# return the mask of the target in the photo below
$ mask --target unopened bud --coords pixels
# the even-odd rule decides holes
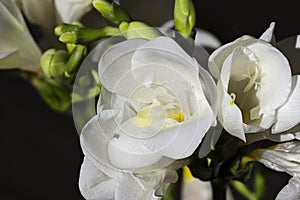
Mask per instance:
[[[131,20],[131,19],[127,12],[117,4],[113,2],[111,3],[105,0],[95,0],[94,2],[93,0],[93,5],[96,9],[105,19],[114,23],[119,24],[123,22],[130,22]]]
[[[192,32],[193,34],[193,29],[195,25],[196,20],[195,9],[192,0],[175,0],[174,14],[174,18],[175,26],[176,30],[180,32],[182,35],[187,36],[191,36]]]
[[[145,23],[137,21],[136,21],[128,23],[126,22],[121,23],[119,27],[120,30],[127,39],[140,38],[144,38],[150,40],[154,38],[163,35],[155,28],[150,26]]]

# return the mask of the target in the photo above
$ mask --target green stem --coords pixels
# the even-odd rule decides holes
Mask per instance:
[[[215,179],[211,181],[212,186],[213,190],[213,199],[216,200],[226,200],[226,186],[225,182],[219,179]]]

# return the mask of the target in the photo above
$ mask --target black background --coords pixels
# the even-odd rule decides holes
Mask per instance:
[[[74,127],[72,116],[54,112],[42,101],[36,91],[26,82],[5,72],[1,71],[0,76],[0,174],[0,199],[8,200],[23,199],[41,199],[45,200],[56,199],[82,199],[77,186],[80,166],[83,157],[80,147],[77,133]],[[197,12],[197,26],[213,33],[224,43],[231,41],[244,34],[248,34],[258,37],[269,25],[272,20],[276,22],[275,34],[278,41],[300,33],[300,13],[295,1],[272,1],[268,0],[236,1],[223,1],[195,0],[195,4]],[[135,19],[147,22],[155,26],[159,26],[166,20],[172,18],[173,1],[169,0],[162,1],[158,0],[122,0],[123,5]],[[278,190],[281,184],[286,183],[287,178],[278,174],[277,183],[273,183],[274,191]],[[265,199],[273,199],[275,194],[271,194]],[[299,73],[299,66],[293,66]],[[96,14],[96,19],[101,17]]]

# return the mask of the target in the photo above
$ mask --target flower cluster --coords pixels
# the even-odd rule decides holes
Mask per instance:
[[[292,75],[289,59],[277,48],[273,36],[275,22],[257,39],[246,35],[220,47],[217,39],[207,32],[195,29],[195,10],[191,0],[175,0],[174,20],[168,23],[171,27],[164,26],[156,28],[139,21],[135,21],[118,3],[101,0],[32,1],[36,9],[26,1],[18,0],[0,0],[0,25],[5,31],[0,31],[0,69],[18,69],[22,77],[26,77],[39,92],[45,101],[56,111],[69,112],[73,103],[73,117],[80,136],[80,142],[84,157],[80,172],[79,187],[82,194],[86,199],[114,199],[118,200],[137,199],[153,200],[165,197],[169,184],[176,184],[179,178],[178,173],[183,175],[181,199],[202,199],[223,198],[226,190],[228,199],[233,199],[228,184],[255,200],[261,198],[262,192],[258,191],[252,192],[240,181],[246,180],[255,160],[273,170],[287,173],[292,176],[288,185],[279,192],[277,199],[300,199],[300,171],[299,143],[300,133],[300,75]],[[88,28],[77,21],[93,7],[102,15],[109,25],[99,28]],[[65,45],[64,49],[51,48],[42,53],[49,30],[49,26]],[[29,23],[40,26],[45,37],[36,44],[25,22],[24,17]],[[273,141],[271,145],[256,147],[254,143],[263,140]],[[216,49],[210,55],[202,46]]]

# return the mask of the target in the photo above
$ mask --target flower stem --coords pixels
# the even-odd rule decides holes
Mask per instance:
[[[212,186],[213,190],[213,199],[216,200],[226,200],[226,185],[224,181],[219,179],[215,179],[211,181]]]

